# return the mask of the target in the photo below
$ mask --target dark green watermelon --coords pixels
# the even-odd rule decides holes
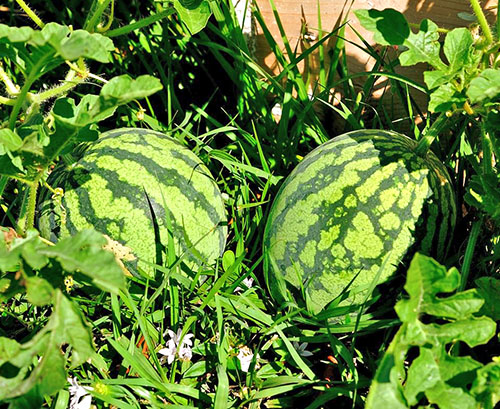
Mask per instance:
[[[308,308],[317,313],[341,293],[355,277],[352,287],[360,291],[367,288],[379,272],[382,281],[393,275],[401,261],[410,253],[417,250],[443,260],[449,245],[449,238],[453,231],[456,217],[456,205],[451,181],[445,168],[431,151],[424,158],[415,153],[416,142],[401,134],[380,130],[362,130],[343,134],[320,146],[305,157],[284,182],[275,199],[269,214],[264,236],[264,268],[268,285],[277,301],[287,299],[287,287],[305,291]]]

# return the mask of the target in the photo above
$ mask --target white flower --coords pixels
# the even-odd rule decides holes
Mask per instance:
[[[187,334],[183,337],[181,342],[179,342],[182,334],[182,329],[178,329],[177,334],[170,330],[166,330],[170,338],[166,344],[166,348],[163,348],[158,351],[159,354],[163,355],[160,359],[160,363],[164,363],[165,359],[169,365],[174,361],[176,354],[178,354],[179,358],[183,360],[191,360],[192,356],[192,349],[193,341],[190,339],[195,335],[191,334]]]
[[[68,378],[68,382],[72,385],[68,389],[70,396],[69,409],[89,409],[91,405],[92,397],[89,393],[90,388],[79,385],[76,378]]]
[[[239,352],[237,356],[240,362],[241,370],[244,372],[248,372],[249,368],[254,356],[253,352],[246,346],[242,346],[244,347],[239,348]]]
[[[308,343],[306,342],[304,342],[299,345],[299,343],[294,341],[292,344],[294,348],[298,353],[299,355],[304,357],[308,357],[313,355],[311,352],[306,350]]]
[[[242,282],[248,289],[252,287],[253,285],[254,279],[250,276],[242,280]],[[240,287],[239,286],[235,288],[234,292],[245,291]]]

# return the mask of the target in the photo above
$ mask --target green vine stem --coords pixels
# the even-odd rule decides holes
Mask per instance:
[[[164,10],[157,13],[148,17],[126,26],[111,30],[104,34],[108,37],[116,37],[122,35],[127,34],[135,30],[145,27],[163,19],[175,13],[175,8],[170,8],[165,10]]]
[[[53,53],[48,53],[39,59],[37,63],[33,68],[27,78],[17,98],[14,106],[9,118],[9,128],[14,131],[18,116],[24,103],[32,84],[34,83],[39,76],[39,72],[46,62],[48,58],[49,59],[53,57]]]
[[[494,174],[493,165],[493,143],[490,136],[488,132],[485,131],[484,126],[482,126],[481,129],[482,144],[483,158],[482,157],[483,173],[486,175],[490,174]]]
[[[11,78],[8,75],[4,70],[2,65],[0,62],[0,80],[4,83],[6,90],[9,95],[13,96],[17,95],[20,91],[20,88],[12,82]]]
[[[430,148],[431,145],[439,134],[444,128],[449,118],[447,112],[442,112],[434,122],[431,127],[427,130],[419,141],[415,150],[416,154],[422,157],[425,157]]]
[[[493,42],[493,38],[492,33],[483,11],[479,2],[479,0],[470,0],[470,3],[477,18],[480,26],[483,32],[486,39],[487,45],[491,44]]]
[[[112,0],[98,0],[97,2],[98,4],[90,19],[84,24],[84,29],[90,32],[93,33],[100,22],[102,15],[107,8],[109,4]]]
[[[43,22],[30,7],[26,4],[24,0],[16,0],[17,4],[22,8],[35,24],[41,28],[42,28],[46,25]]]
[[[26,234],[27,230],[33,228],[34,226],[35,215],[37,199],[38,188],[40,180],[44,172],[40,172],[37,176],[33,182],[29,187],[28,199],[26,217],[25,216],[24,234]]]
[[[44,101],[66,93],[79,84],[83,82],[85,78],[76,75],[75,70],[71,69],[65,79],[63,84],[59,86],[55,87],[39,93],[31,95],[31,101],[36,103],[40,103]]]

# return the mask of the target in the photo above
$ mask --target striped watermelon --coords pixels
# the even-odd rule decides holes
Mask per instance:
[[[423,253],[442,259],[448,250],[448,240],[454,228],[456,215],[456,206],[451,182],[446,169],[431,151],[424,158],[415,154],[416,142],[398,133],[378,130],[361,130],[343,134],[320,146],[305,157],[284,182],[272,205],[264,233],[264,266],[267,283],[274,297],[279,301],[287,300],[288,289],[305,290],[306,304],[310,311],[317,313],[342,292],[355,277],[351,289],[361,294],[381,271],[381,280],[385,280],[394,273],[402,259],[418,249]],[[380,270],[385,260],[385,268]]]
[[[80,230],[92,227],[132,249],[138,260],[128,266],[135,270],[137,265],[147,271],[153,270],[148,263],[156,262],[161,251],[156,238],[166,247],[168,236],[168,221],[170,221],[177,257],[185,253],[184,261],[189,265],[211,264],[222,253],[227,235],[226,216],[222,196],[209,171],[195,154],[167,135],[145,129],[123,128],[104,133],[85,153],[81,159],[69,169],[59,172],[54,172],[49,179],[50,186],[64,188],[61,207],[49,198],[43,201],[40,207],[39,227],[43,236],[53,239],[73,234]]]

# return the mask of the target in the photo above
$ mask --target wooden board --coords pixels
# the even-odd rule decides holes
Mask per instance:
[[[302,49],[308,46],[301,34],[302,23],[306,23],[309,31],[313,38],[318,32],[318,4],[319,2],[322,29],[327,32],[333,29],[344,8],[344,0],[274,0],[281,21],[292,48]],[[471,23],[459,17],[459,13],[472,13],[469,2],[465,0],[354,0],[352,6],[352,10],[358,9],[371,8],[381,9],[390,7],[402,12],[410,23],[418,24],[423,18],[428,18],[435,22],[439,27],[450,29],[455,27],[466,26]],[[372,34],[360,26],[354,14],[350,12],[347,16],[348,24],[345,31],[347,63],[350,73],[362,72],[371,70],[375,61],[356,45],[363,45],[355,31],[359,32],[370,44],[374,45]],[[271,72],[277,74],[280,70],[275,57],[271,51],[261,29],[257,24],[254,41],[255,51],[255,56],[259,63]],[[269,29],[277,43],[284,49],[278,27],[270,5],[269,0],[256,0],[259,8]],[[311,76],[310,89],[312,93],[318,80],[319,62],[318,53],[314,53],[310,58],[307,65],[302,64],[300,68],[305,76]],[[423,63],[416,67],[397,67],[397,72],[423,84],[422,72],[427,69]],[[496,0],[482,1],[488,17],[493,21],[495,17]],[[377,86],[373,93],[373,98],[378,98],[383,92],[387,92],[387,80],[382,78],[378,81]],[[412,95],[418,104],[425,109],[427,101],[425,94],[413,90]],[[403,115],[403,104],[399,103],[390,108],[401,112],[394,112],[395,116]],[[364,83],[364,78],[354,82],[359,86]],[[384,98],[384,103],[391,101],[387,94]],[[314,40],[308,44],[314,44]]]

